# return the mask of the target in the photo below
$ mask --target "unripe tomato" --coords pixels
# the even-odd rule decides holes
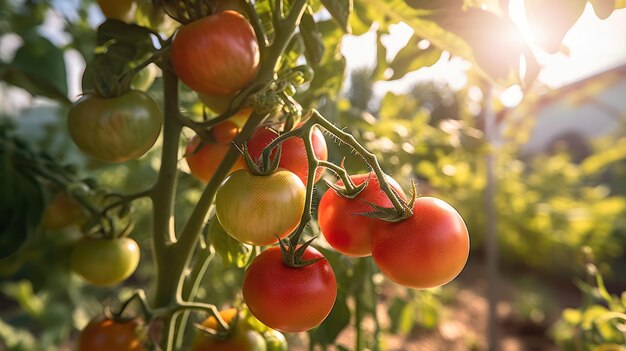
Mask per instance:
[[[96,0],[106,18],[115,19],[126,22],[130,22],[133,20],[135,11],[136,5],[134,0]]]
[[[198,150],[197,149],[201,141],[200,137],[194,136],[187,145],[185,153],[185,158],[193,176],[204,183],[208,183],[215,173],[219,165],[228,151],[230,146],[228,144],[206,143]],[[242,157],[239,157],[231,169],[231,172],[244,168],[244,162]]]
[[[280,247],[274,246],[264,251],[253,260],[245,274],[242,291],[244,299],[251,313],[265,325],[283,332],[300,332],[309,330],[319,325],[329,314],[334,304],[337,292],[337,287],[334,273],[330,265],[321,253],[314,248],[308,247],[303,256],[304,260],[324,258],[318,262],[299,268],[293,268],[284,264]]]
[[[308,161],[304,142],[299,138],[294,137],[286,140],[282,143],[281,156],[279,166],[294,173],[306,184],[308,173]],[[259,159],[264,148],[277,138],[278,134],[270,128],[266,127],[258,128],[247,143],[249,154],[255,160]],[[323,134],[319,129],[315,128],[311,137],[314,153],[319,160],[328,160],[328,149]],[[323,169],[319,168],[316,172],[315,182],[319,181],[323,174]],[[276,155],[276,148],[272,154],[271,159]]]
[[[147,95],[140,91],[132,90],[119,96],[108,98],[104,98],[94,95],[87,95],[74,104],[68,113],[68,127],[71,137],[81,150],[91,156],[104,161],[113,162],[123,162],[138,158],[143,155],[152,147],[159,136],[162,122],[162,114],[157,104]]]
[[[212,129],[212,133],[214,138],[217,143],[227,145],[231,142],[236,135],[240,132],[240,128],[238,126],[235,122],[230,120],[225,121],[215,125]]]
[[[97,286],[109,286],[117,284],[131,276],[138,266],[140,255],[139,247],[135,241],[131,238],[107,239],[97,239],[85,238],[77,243],[72,252],[71,257],[71,264],[72,270],[90,283]]]
[[[229,175],[224,181],[216,193],[215,204],[217,217],[224,230],[235,239],[243,243],[255,245],[269,245],[277,242],[278,237],[282,239],[291,233],[299,224],[304,210],[305,202],[306,188],[299,178],[291,172],[279,168],[276,172],[268,175],[255,175],[246,170],[239,170]]]
[[[223,320],[232,328],[234,328],[226,338],[222,339],[208,335],[200,331],[197,332],[192,347],[192,351],[266,351],[266,343],[262,336],[256,331],[250,329],[242,322],[233,323],[233,319],[237,316],[238,310],[234,308],[219,311]],[[210,316],[201,324],[205,327],[215,331],[222,330],[215,317]]]
[[[447,283],[453,279],[461,272],[467,261],[469,254],[469,235],[465,224],[462,218],[454,208],[442,200],[430,197],[421,197],[416,199],[413,209],[413,214],[410,218],[394,223],[380,221],[372,238],[372,255],[382,273],[395,282],[408,287],[424,289],[440,286]]]
[[[235,93],[228,95],[211,95],[200,93],[198,93],[198,96],[203,103],[212,111],[218,114],[221,114],[227,111],[232,101],[236,94]]]
[[[368,203],[384,207],[394,207],[387,196],[381,189],[377,176],[373,172],[368,174],[362,174],[350,176],[355,185],[360,185],[369,179],[368,184],[355,198],[351,199],[339,195],[332,189],[328,189],[320,200],[318,210],[318,224],[325,238],[333,248],[346,255],[356,257],[362,257],[371,255],[371,239],[379,220],[360,215],[375,210]],[[404,192],[395,180],[387,175],[386,180],[401,199],[406,200]],[[338,180],[337,185],[343,186],[343,182]]]
[[[172,63],[175,71],[182,81],[195,91],[211,95],[228,95],[237,92],[255,78],[259,65],[259,46],[253,29],[247,20],[239,13],[232,11],[225,11],[192,22],[181,27],[172,42]]]
[[[53,198],[47,206],[44,212],[42,222],[43,228],[50,230],[58,230],[63,229],[71,225],[80,223],[86,218],[79,203],[75,200],[62,192],[58,192]]]
[[[142,327],[137,319],[125,321],[116,321],[102,317],[97,317],[91,321],[83,330],[80,335],[78,342],[78,351],[141,351],[146,350],[143,343]]]

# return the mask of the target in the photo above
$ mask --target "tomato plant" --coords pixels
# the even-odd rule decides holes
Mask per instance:
[[[306,266],[298,268],[287,266],[283,261],[283,256],[279,247],[271,247],[257,256],[247,269],[242,287],[244,300],[253,315],[266,325],[274,329],[285,332],[297,332],[309,330],[319,325],[329,314],[334,304],[337,293],[337,288],[334,273],[330,265],[321,253],[314,248],[308,246],[301,259],[307,260],[320,259],[316,262]]]
[[[279,167],[289,170],[297,175],[305,185],[308,173],[308,165],[304,141],[298,138],[290,138],[282,143],[281,155],[279,163]],[[268,127],[263,127],[256,130],[252,137],[248,141],[247,146],[251,157],[256,160],[260,157],[264,147],[265,147],[278,137],[277,132]],[[315,129],[311,137],[314,152],[316,157],[321,160],[328,160],[328,149],[323,134],[319,129]],[[316,172],[315,182],[320,180],[323,174],[323,170],[319,168]],[[276,150],[272,154],[272,159],[276,154]]]
[[[227,95],[232,94],[243,88],[256,76],[259,65],[259,49],[255,34],[249,22],[239,13],[232,11],[224,11],[198,20],[182,26],[177,33],[172,44],[172,63],[175,71],[182,81],[192,89],[198,92],[210,95]]]
[[[101,9],[105,17],[122,21],[129,22],[133,19],[136,5],[135,0],[96,0]]]
[[[457,211],[451,206],[442,200],[430,197],[418,197],[415,202],[412,216],[402,221],[395,223],[379,223],[372,238],[372,255],[381,271],[389,278],[399,284],[415,288],[429,288],[442,285],[452,280],[461,272],[467,261],[469,253],[469,237],[465,223]]]
[[[79,337],[77,351],[109,351],[113,350],[120,351],[142,351],[148,349],[144,346],[145,338],[142,334],[142,328],[139,321],[135,319],[120,321],[114,320],[100,316],[93,319],[89,323],[81,332]]]
[[[207,142],[200,146],[201,139],[196,136],[191,139],[188,143],[185,150],[185,158],[191,172],[196,178],[205,183],[207,183],[214,175],[221,161],[230,147],[226,144]],[[231,172],[244,168],[244,163],[242,158],[240,157],[231,169]]]
[[[350,177],[356,186],[368,181],[367,186],[355,197],[350,199],[340,195],[332,189],[327,190],[320,200],[318,211],[318,223],[321,231],[328,242],[334,249],[348,256],[362,257],[371,255],[371,239],[379,220],[360,215],[374,210],[369,203],[383,207],[392,207],[391,201],[382,190],[375,173],[354,175]],[[402,199],[407,199],[402,189],[394,179],[387,176],[387,180],[393,189]],[[340,181],[336,184],[342,186],[344,182]]]
[[[46,208],[43,215],[42,225],[45,229],[52,230],[60,230],[74,224],[80,224],[85,218],[85,216],[80,205],[72,198],[62,192],[58,192],[54,196]]]
[[[217,218],[225,231],[235,239],[241,242],[256,245],[267,245],[272,244],[288,235],[299,225],[305,204],[305,188],[301,181],[294,173],[280,169],[268,175],[255,175],[246,170],[240,170],[229,175],[217,191],[215,202]]]
[[[98,286],[109,286],[117,284],[128,278],[136,269],[139,263],[140,254],[138,245],[134,240],[129,238],[109,239],[97,239],[85,238],[77,243],[74,248],[71,255],[71,269],[91,284]]]
[[[88,95],[82,98],[72,106],[68,115],[68,127],[71,137],[82,151],[98,159],[110,162],[123,162],[141,157],[153,146],[160,133],[162,122],[162,116],[159,106],[147,95],[141,91],[131,90],[119,96],[108,98],[103,98],[96,95]]]
[[[272,330],[269,332],[264,333],[265,341],[266,341],[267,351],[288,351],[288,344],[286,339],[284,335],[280,332],[276,330]]]
[[[197,330],[191,351],[266,351],[266,342],[260,333],[248,327],[244,322],[240,320],[239,309],[231,308],[219,312],[221,317],[230,328],[226,335],[210,335],[207,331]],[[211,316],[203,321],[202,326],[212,331],[219,332],[224,332],[223,328],[220,327],[215,316]]]

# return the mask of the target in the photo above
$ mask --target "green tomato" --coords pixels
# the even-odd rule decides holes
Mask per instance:
[[[228,176],[217,191],[215,203],[217,218],[227,233],[240,242],[255,245],[269,245],[277,242],[277,237],[283,238],[290,234],[299,224],[304,210],[306,189],[299,177],[292,172],[279,168],[276,172],[264,176],[255,175],[245,169],[234,172]]]
[[[71,269],[88,282],[97,286],[109,286],[117,284],[128,278],[136,269],[138,265],[140,256],[140,251],[136,242],[132,239],[128,238],[112,239],[97,239],[85,238],[77,243],[72,252],[71,257]]]
[[[146,153],[154,144],[160,133],[162,121],[162,114],[157,104],[145,93],[135,90],[131,90],[121,95],[110,98],[103,98],[96,95],[87,95],[80,99],[70,110],[68,116],[68,127],[70,135],[79,148],[89,155],[98,159],[110,162],[123,162],[138,158]]]
[[[284,334],[276,330],[273,330],[264,334],[265,339],[267,348],[267,351],[288,351],[288,344]]]

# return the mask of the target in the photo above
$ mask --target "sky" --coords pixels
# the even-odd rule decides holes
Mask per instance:
[[[540,82],[551,88],[556,88],[617,66],[626,64],[626,9],[614,11],[608,19],[602,21],[596,17],[590,4],[588,4],[583,14],[567,34],[562,43],[569,49],[569,56],[562,54],[549,55],[538,49],[534,50],[538,60],[544,67],[539,77]],[[436,79],[448,82],[452,88],[460,88],[466,83],[465,72],[471,67],[469,63],[457,58],[449,59],[449,55],[444,55],[435,65],[410,73],[398,81],[377,83],[374,88],[375,92],[393,91],[397,93],[408,90],[414,84],[420,81]],[[349,69],[374,66],[376,54],[376,33],[372,30],[361,36],[349,36],[344,39],[342,51],[346,57]],[[390,35],[383,37],[383,42],[388,50],[388,59],[392,59],[399,49],[405,45],[413,32],[408,25],[401,24],[390,27]],[[510,5],[510,14],[526,39],[530,37],[529,31],[524,23],[523,4],[522,0],[513,0]],[[505,91],[505,100],[510,99],[509,104],[521,99],[519,89],[514,87]]]

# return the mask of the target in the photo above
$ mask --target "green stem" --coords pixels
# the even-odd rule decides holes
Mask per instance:
[[[178,104],[178,78],[172,71],[165,69],[163,73],[165,102],[164,111],[163,139],[161,165],[156,183],[154,187],[155,191],[151,193],[151,197],[153,205],[153,246],[155,265],[157,271],[156,278],[156,290],[153,303],[153,307],[164,307],[173,301],[176,286],[173,282],[177,282],[180,272],[170,264],[172,257],[172,243],[176,240],[173,214],[176,185],[177,185],[178,169],[179,140],[182,127],[178,122],[179,109]]]
[[[365,341],[363,330],[364,305],[363,296],[363,290],[365,289],[366,279],[369,279],[368,270],[369,262],[368,264],[367,258],[359,258],[356,263],[353,277],[356,279],[357,285],[353,292],[353,296],[355,301],[355,327],[356,331],[355,342],[355,350],[363,350]]]
[[[381,334],[381,329],[380,324],[378,318],[378,313],[377,309],[378,303],[378,297],[377,284],[374,278],[374,273],[376,270],[376,264],[373,259],[369,259],[369,275],[372,301],[372,316],[374,324],[373,342],[372,351],[379,351],[379,341]]]

